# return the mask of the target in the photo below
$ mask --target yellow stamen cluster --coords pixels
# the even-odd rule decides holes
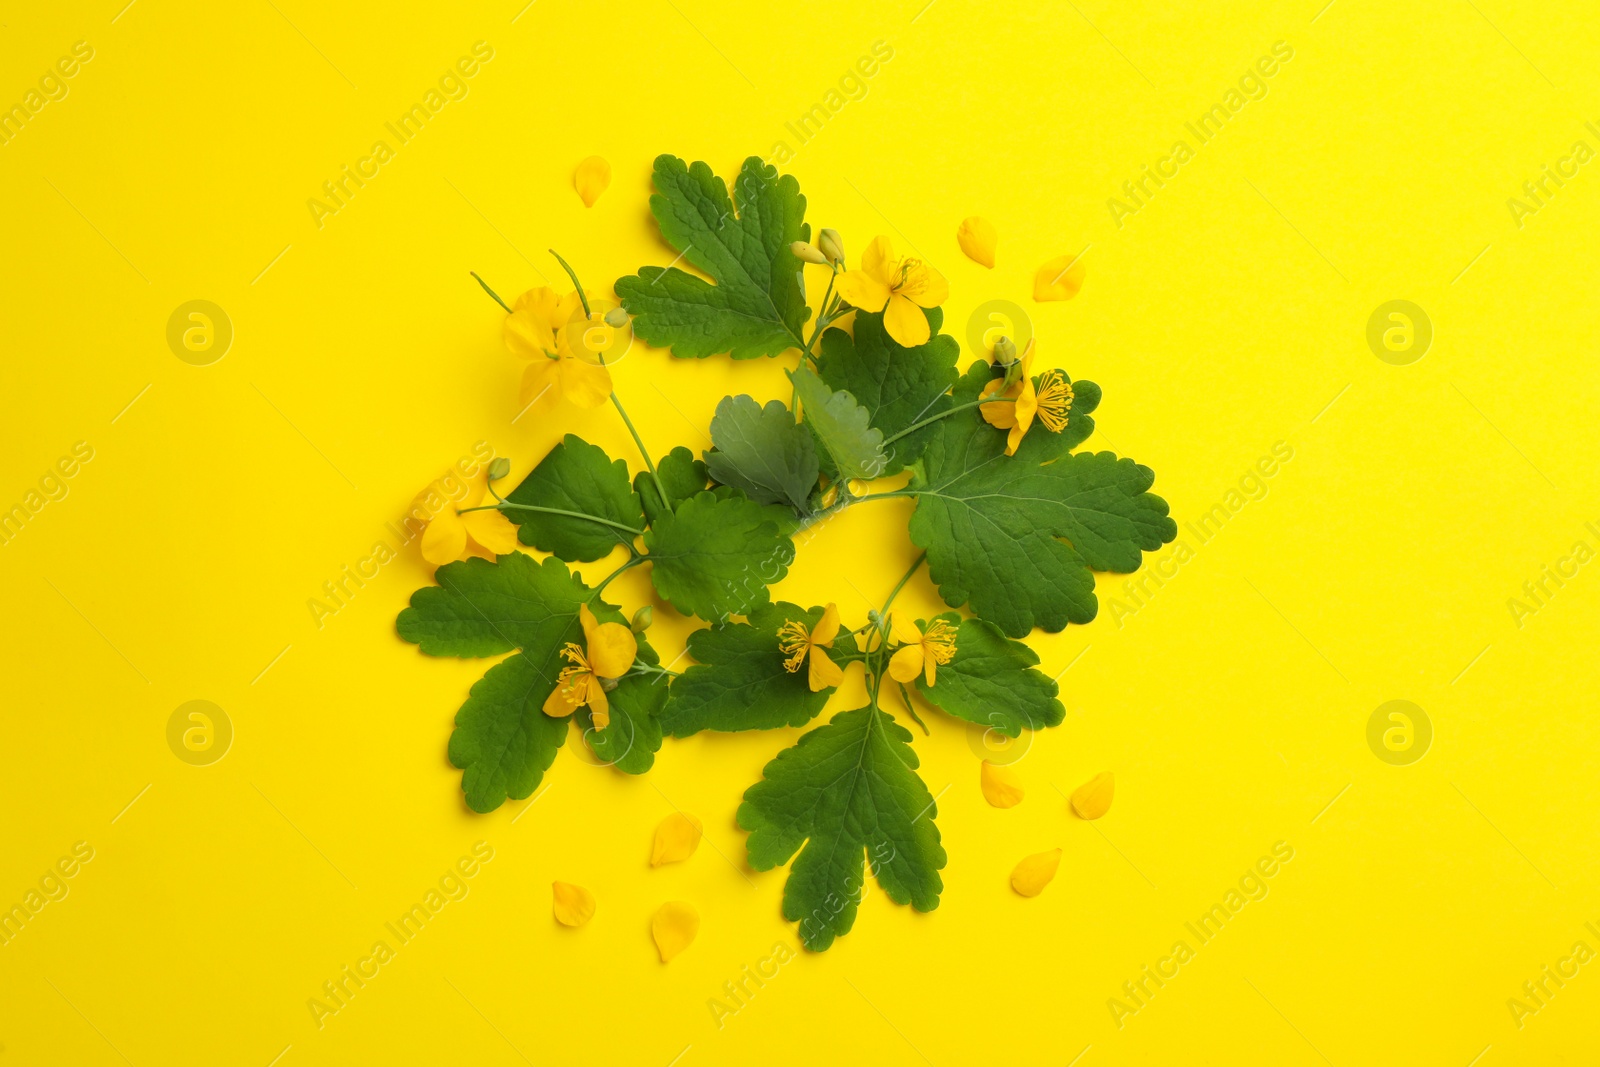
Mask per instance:
[[[558,675],[557,691],[561,693],[567,703],[576,705],[578,695],[577,688],[579,681],[577,676],[591,673],[591,669],[583,649],[577,643],[567,642],[560,655],[574,665],[563,668]]]
[[[797,672],[803,663],[810,646],[810,634],[803,623],[798,621],[788,621],[781,626],[778,633],[780,651],[787,655],[784,665],[786,670],[791,673]]]
[[[1067,425],[1068,415],[1074,396],[1070,383],[1059,370],[1052,369],[1041,376],[1037,390],[1037,417],[1053,433],[1060,433]]]
[[[934,660],[937,665],[943,666],[950,662],[956,651],[956,629],[946,621],[936,619],[928,627],[923,635],[922,642],[925,650]]]

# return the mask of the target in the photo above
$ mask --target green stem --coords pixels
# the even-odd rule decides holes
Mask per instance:
[[[469,274],[474,278],[487,294],[509,314],[513,313],[511,307],[507,305],[503,299],[474,271],[469,271]]]
[[[830,279],[822,301],[819,307],[818,315],[810,338],[802,351],[802,366],[806,358],[811,357],[811,350],[822,330],[830,320],[828,316],[828,306],[838,274],[836,266],[830,275]]]
[[[878,624],[879,632],[877,669],[873,669],[873,665],[869,664],[873,680],[872,704],[876,707],[881,686],[883,661],[886,655],[889,638],[889,626],[888,621],[890,608],[898,595],[927,558],[925,550],[916,559],[891,592],[878,613]]]
[[[571,279],[584,309],[586,318],[593,317],[584,289],[572,267],[557,253],[553,249],[549,249],[550,253],[555,257]]]
[[[885,446],[935,422],[960,412],[984,405],[996,403],[1015,403],[1016,398],[986,398],[954,406],[941,413],[920,421],[905,429],[887,438],[882,442]]]
[[[628,673],[631,675],[635,674],[640,675],[652,674],[676,678],[681,676],[681,672],[677,672],[658,666],[640,662],[636,662]]]
[[[612,581],[626,571],[643,563],[647,557],[636,553],[631,559],[621,565],[602,580],[594,589],[589,598],[591,600],[598,598]]]
[[[608,526],[627,532],[635,536],[642,536],[642,531],[614,521],[585,513],[553,508],[504,501],[494,505],[484,505],[457,510],[457,514],[486,510],[502,510],[506,509],[523,510],[582,519]]]

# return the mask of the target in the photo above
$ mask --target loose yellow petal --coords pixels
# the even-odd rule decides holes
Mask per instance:
[[[651,931],[662,962],[667,963],[690,945],[697,935],[700,923],[698,912],[690,905],[684,902],[673,901],[662,905],[651,919]]]
[[[574,176],[574,187],[588,208],[592,206],[609,185],[611,178],[611,167],[607,160],[599,156],[591,156],[579,163]]]
[[[891,658],[888,668],[888,674],[895,680],[902,683],[913,682],[923,670],[925,656],[920,641],[915,644],[907,644],[897,650]]]
[[[904,348],[916,347],[928,342],[931,334],[929,323],[921,307],[905,295],[895,293],[889,297],[884,315],[884,325],[891,338]]]
[[[1111,805],[1114,792],[1114,776],[1112,772],[1103,772],[1077,788],[1071,795],[1071,806],[1078,816],[1087,820],[1097,820],[1107,813]]]
[[[995,254],[997,243],[997,233],[992,223],[981,217],[973,216],[964,219],[958,228],[957,235],[958,242],[964,254],[979,264],[992,269],[995,265]]]
[[[555,880],[553,884],[553,913],[556,920],[567,927],[581,927],[589,922],[595,912],[595,900],[592,894],[583,887]]]
[[[1041,302],[1070,300],[1078,294],[1084,282],[1085,266],[1080,257],[1062,256],[1051,260],[1040,268],[1035,277],[1034,290],[1034,300]]]
[[[1026,857],[1016,865],[1011,876],[1011,884],[1015,892],[1025,897],[1035,897],[1054,879],[1059,866],[1062,850],[1058,848]]]
[[[987,801],[993,806],[999,808],[1012,808],[1023,800],[1025,792],[1012,768],[1006,765],[998,765],[984,759],[981,765],[980,783],[982,791]]]
[[[703,835],[702,823],[697,817],[676,811],[661,821],[655,831],[650,862],[652,868],[668,863],[682,862],[694,854]]]

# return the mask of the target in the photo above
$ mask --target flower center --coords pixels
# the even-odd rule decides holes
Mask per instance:
[[[572,665],[562,669],[558,676],[558,689],[566,702],[574,706],[585,702],[586,683],[592,676],[592,671],[583,649],[575,643],[567,642],[560,655],[570,661]]]
[[[950,662],[956,650],[955,629],[946,620],[934,620],[923,635],[922,643],[925,653],[932,657],[937,664],[942,666]]]
[[[778,630],[779,649],[787,655],[784,666],[788,672],[793,673],[798,671],[810,647],[810,635],[803,623],[796,621],[787,621]]]
[[[1070,408],[1074,395],[1070,384],[1059,370],[1053,369],[1042,375],[1037,391],[1037,416],[1051,432],[1059,433],[1066,427]]]

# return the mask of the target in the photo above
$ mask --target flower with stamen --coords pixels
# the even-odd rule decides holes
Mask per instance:
[[[994,379],[980,392],[980,399],[998,395],[995,402],[980,404],[979,412],[989,424],[1009,431],[1005,453],[1013,456],[1036,416],[1050,432],[1058,433],[1065,429],[1074,395],[1069,381],[1061,370],[1053,368],[1040,375],[1036,383],[1030,373],[1036,343],[1031,339],[1021,358],[1019,372],[1008,387],[1005,379]],[[1012,398],[1014,402],[1000,402],[1000,398]]]
[[[784,623],[778,631],[779,649],[786,655],[785,670],[795,674],[809,657],[808,684],[811,691],[816,692],[839,685],[843,678],[843,669],[828,656],[821,646],[832,646],[840,628],[838,608],[831,601],[824,610],[821,620],[809,632],[803,622],[792,620]]]
[[[891,337],[903,347],[920,346],[929,340],[931,331],[923,309],[939,306],[948,298],[949,285],[940,273],[917,258],[896,258],[889,238],[880,235],[868,246],[858,269],[843,271],[836,281],[837,292],[847,303],[869,312],[884,311],[884,327]]]
[[[892,639],[901,646],[891,657],[888,669],[890,677],[901,683],[913,681],[921,673],[929,687],[935,684],[937,666],[948,664],[956,652],[956,628],[944,619],[933,619],[923,630],[912,620],[897,613],[890,613],[890,631]]]
[[[582,706],[587,706],[596,729],[605,729],[610,721],[606,684],[625,674],[633,665],[638,649],[637,639],[628,626],[615,622],[600,623],[587,605],[580,605],[579,616],[584,634],[584,645],[568,642],[560,654],[571,664],[560,671],[556,687],[543,704],[543,713],[553,717],[567,717]]]

